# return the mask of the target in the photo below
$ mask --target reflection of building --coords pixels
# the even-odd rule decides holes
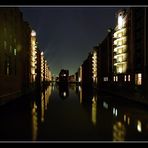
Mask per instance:
[[[118,122],[120,121],[116,122],[117,123],[113,124],[113,141],[124,141],[125,139],[125,128],[124,124],[121,123],[123,122]]]
[[[97,122],[97,95],[95,94],[93,94],[92,103],[92,122],[95,126]]]
[[[62,99],[66,99],[69,95],[69,90],[68,85],[64,84],[59,84],[59,95]]]
[[[32,140],[34,140],[32,141],[37,140],[38,124],[38,119],[37,106],[35,102],[33,102],[32,111]]]
[[[45,91],[45,109],[46,111],[48,106],[50,95],[51,97],[51,86],[49,86]]]

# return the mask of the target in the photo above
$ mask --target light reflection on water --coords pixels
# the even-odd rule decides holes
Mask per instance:
[[[0,125],[0,140],[30,140],[34,141],[38,140],[42,141],[47,140],[47,141],[58,140],[65,140],[100,141],[148,141],[148,112],[147,107],[132,103],[125,100],[122,101],[120,98],[99,92],[90,88],[83,88],[74,84],[63,87],[59,87],[58,85],[51,85],[44,91],[24,98],[17,101],[16,102],[0,108],[0,116],[1,120]]]
[[[101,96],[101,94],[91,93],[89,94],[86,91],[84,92],[82,88],[79,88],[79,97],[81,105],[86,99],[86,96],[88,99],[88,103],[89,101],[89,97],[87,96],[92,95],[92,101],[91,120],[94,126],[100,126],[97,130],[101,128],[103,128],[104,135],[105,133],[107,138],[108,137],[107,133],[108,134],[107,130],[103,124],[104,122],[104,124],[108,123],[109,125],[112,124],[112,140],[110,136],[109,142],[110,141],[138,141],[136,140],[143,141],[147,141],[148,139],[148,113],[147,115],[148,111],[145,107],[146,106],[141,106],[135,103],[132,104],[125,100],[120,101],[116,96],[114,101],[113,96]],[[100,116],[105,116],[102,118],[102,125],[97,125],[100,121],[99,115]],[[103,140],[109,140],[104,138]],[[83,91],[85,94],[84,96]],[[102,106],[99,105],[103,104],[102,105]],[[87,107],[89,106],[88,104]],[[105,109],[106,111],[103,110]],[[140,117],[141,119],[138,118]],[[99,136],[99,131],[98,134]]]
[[[49,101],[52,91],[52,87],[50,86],[46,89],[44,90],[46,91],[41,92],[41,98],[37,98],[40,99],[41,99],[40,104],[39,103],[37,107],[37,100],[34,100],[32,104],[32,140],[35,141],[37,140],[38,134],[38,127],[41,120],[41,123],[43,123],[45,119],[45,112],[48,108],[48,105]],[[39,114],[41,114],[40,116],[39,118]]]

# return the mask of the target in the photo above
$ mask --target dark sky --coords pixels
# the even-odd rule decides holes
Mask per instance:
[[[53,74],[58,75],[61,69],[69,69],[70,74],[74,74],[78,68],[83,62],[87,57],[93,46],[95,46],[104,39],[107,33],[107,29],[110,27],[114,27],[115,21],[115,12],[120,8],[116,7],[59,7],[25,7],[20,9],[23,13],[24,20],[29,22],[31,27],[36,31],[39,44],[39,49],[45,53],[45,57],[47,60],[51,70]]]

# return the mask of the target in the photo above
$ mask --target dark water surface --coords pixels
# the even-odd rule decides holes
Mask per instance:
[[[0,141],[66,141],[148,141],[148,107],[128,101],[122,98],[115,97],[108,94],[101,94],[93,90],[87,89],[83,89],[79,86],[74,85],[64,86],[53,85],[49,86],[45,92],[35,94],[21,98],[14,102],[5,105],[0,107]]]

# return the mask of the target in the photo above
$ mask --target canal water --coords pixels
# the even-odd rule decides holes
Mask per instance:
[[[126,100],[126,99],[113,96],[109,94],[102,93],[98,93],[96,90],[92,90],[87,88],[83,88],[74,84],[67,86],[60,86],[55,84],[51,84],[46,90],[42,92],[38,92],[28,96],[18,99],[15,101],[2,106],[0,106],[0,141],[39,141],[43,142],[60,141],[94,141],[98,142],[103,141],[139,141],[139,142],[148,140],[148,107],[132,102]]]

